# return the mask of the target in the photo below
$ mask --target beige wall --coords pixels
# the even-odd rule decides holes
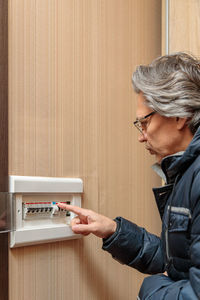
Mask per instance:
[[[169,0],[169,42],[169,53],[180,51],[185,51],[190,52],[200,57],[200,0]]]
[[[160,221],[151,190],[152,186],[159,185],[161,180],[149,169],[153,160],[137,141],[137,133],[132,124],[135,117],[135,97],[131,84],[131,75],[137,64],[149,62],[161,53],[161,9],[159,0],[39,0],[9,0],[9,173],[13,175],[51,176],[82,177],[84,182],[84,192],[83,205],[112,218],[119,215],[135,221],[155,233],[160,233]],[[61,242],[9,250],[10,264],[10,300],[62,300],[66,299],[87,300],[108,300],[135,299],[140,285],[144,276],[133,270],[114,261],[108,254],[101,250],[101,240],[90,236],[80,240]]]

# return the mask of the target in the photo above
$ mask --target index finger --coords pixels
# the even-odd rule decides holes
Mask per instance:
[[[84,209],[77,206],[66,204],[62,203],[58,202],[60,203],[57,203],[57,206],[68,211],[70,211],[78,215],[84,215]]]

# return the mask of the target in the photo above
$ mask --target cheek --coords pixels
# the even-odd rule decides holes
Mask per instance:
[[[147,142],[152,145],[155,144],[157,144],[159,140],[159,139],[158,135],[154,132],[148,132],[147,135]]]
[[[155,150],[159,152],[160,151],[164,150],[166,148],[166,144],[165,140],[167,140],[163,137],[162,133],[161,135],[158,129],[156,132],[151,132],[153,133],[148,134],[147,139],[147,143]]]

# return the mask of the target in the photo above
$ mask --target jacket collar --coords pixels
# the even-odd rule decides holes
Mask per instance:
[[[173,183],[175,179],[175,178],[179,173],[183,174],[195,159],[200,153],[200,127],[199,127],[193,138],[191,142],[187,148],[184,153],[179,153],[165,157],[161,162],[161,168],[165,174],[167,183]]]

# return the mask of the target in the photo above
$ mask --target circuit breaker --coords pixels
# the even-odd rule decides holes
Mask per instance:
[[[62,218],[66,219],[66,221],[70,219],[70,215],[71,215],[70,211],[67,211],[57,206],[57,202],[53,201],[51,202],[47,200],[48,201],[41,201],[39,200],[34,202],[34,200],[30,201],[26,200],[25,202],[22,202],[22,219],[26,221],[27,220],[38,220],[43,219],[48,220],[46,219],[52,218],[51,219],[56,217],[58,218]],[[70,205],[72,201],[61,201],[61,203]]]
[[[15,223],[15,230],[10,233],[10,247],[16,247],[69,239],[79,238],[82,236],[73,233],[70,226],[71,219],[75,216],[72,212],[61,209],[57,206],[57,202],[74,205],[81,207],[81,196],[83,192],[83,183],[81,179],[77,178],[64,178],[42,177],[10,176],[9,185],[9,191],[13,194]]]

